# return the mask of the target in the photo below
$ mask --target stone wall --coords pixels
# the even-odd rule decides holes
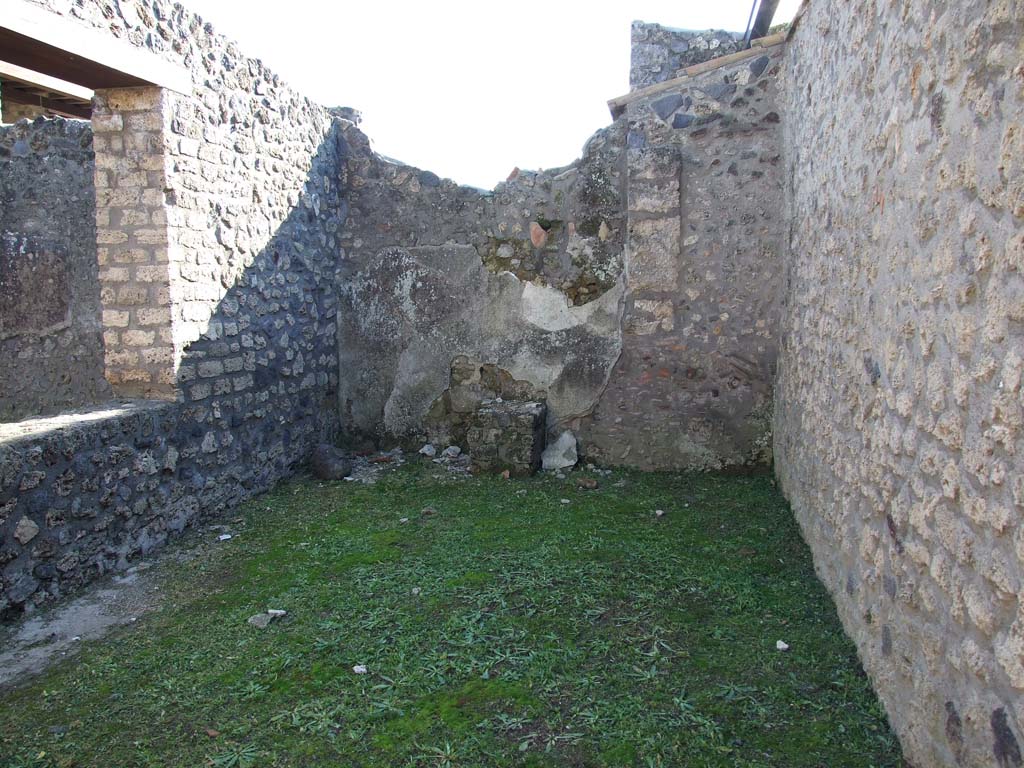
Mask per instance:
[[[0,425],[0,616],[61,596],[94,576],[124,567],[129,558],[150,551],[192,520],[198,511],[217,509],[203,498],[209,487],[207,466],[216,458],[205,452],[191,434],[192,425],[179,422],[174,404],[156,402],[106,406],[63,416]]]
[[[619,353],[624,231],[624,121],[620,121],[594,135],[574,165],[542,172],[517,171],[492,192],[458,186],[429,172],[394,163],[373,153],[366,138],[353,126],[347,128],[347,188],[349,215],[343,240],[344,254],[339,276],[341,296],[340,366],[347,374],[339,385],[342,427],[350,434],[415,443],[428,438],[446,442],[465,433],[456,423],[462,411],[445,410],[453,362],[460,357],[503,370],[510,378],[527,383],[537,397],[547,397],[549,424],[558,426],[592,410]]]
[[[11,124],[23,119],[34,120],[36,117],[43,116],[47,114],[45,109],[37,106],[6,101],[0,102],[0,122],[7,124]],[[2,93],[0,93],[0,99],[2,99]]]
[[[770,462],[770,422],[782,285],[780,271],[783,233],[780,118],[776,92],[783,48],[778,46],[751,53],[750,57],[679,81],[678,86],[629,103],[626,113],[629,128],[627,161],[628,211],[626,287],[622,352],[593,416],[579,425],[585,453],[600,462],[648,468],[720,469]]]
[[[786,53],[784,142],[790,234],[785,279],[788,286],[775,421],[776,471],[815,556],[818,574],[830,590],[910,760],[917,766],[1021,766],[1024,749],[1024,457],[1024,76],[1024,2],[974,0],[893,4],[864,0],[848,3],[811,2],[796,27]]]
[[[0,421],[8,421],[98,402],[111,395],[104,377],[100,314],[100,291],[97,270],[92,135],[87,121],[41,118],[0,127]]]
[[[721,30],[710,30],[700,31],[676,29],[653,23],[634,21],[631,27],[631,52],[630,89],[634,90],[675,78],[681,69],[741,50],[742,46],[742,35]]]
[[[134,461],[151,446],[151,434],[136,440],[137,428],[85,418],[79,431],[71,414],[68,430],[45,439],[57,442],[53,449],[31,437],[19,438],[7,454],[15,467],[3,482],[2,546],[15,546],[16,555],[0,568],[8,605],[29,606],[80,582],[110,562],[161,539],[160,533],[230,506],[267,489],[306,460],[316,442],[337,436],[337,299],[334,277],[339,255],[338,235],[347,209],[342,197],[342,120],[289,90],[279,79],[177,4],[123,1],[115,5],[88,1],[68,8],[69,14],[184,66],[193,74],[193,94],[122,88],[97,94],[97,160],[97,220],[105,233],[99,254],[104,311],[126,313],[105,318],[107,360],[134,374],[115,378],[117,387],[175,398],[160,413],[156,435],[188,460],[150,474],[149,462],[137,472]],[[122,500],[111,509],[126,506],[140,518],[122,526],[106,526],[106,511],[83,522],[65,512],[76,502],[87,505],[111,483]],[[71,555],[78,567],[44,579],[33,575],[37,567]],[[41,531],[24,549],[16,533],[24,518]],[[72,468],[75,479],[56,487],[79,445],[86,464]],[[89,461],[102,468],[100,488],[85,478]],[[39,483],[22,489],[24,472],[45,472]],[[124,446],[113,459],[105,455],[114,444]],[[48,469],[34,467],[39,452]],[[55,541],[37,552],[39,541]]]
[[[216,354],[227,373],[242,374],[230,343],[217,344],[225,327],[235,328],[232,291],[246,293],[245,281],[261,271],[260,260],[272,263],[277,283],[253,287],[267,297],[273,318],[261,314],[261,322],[279,343],[283,331],[310,318],[311,347],[287,353],[302,353],[298,371],[287,361],[288,375],[313,376],[322,395],[334,370],[333,305],[310,309],[312,304],[332,301],[330,289],[344,209],[340,199],[337,124],[329,111],[292,91],[277,76],[182,6],[157,0],[128,0],[112,5],[101,0],[87,0],[72,6],[53,0],[30,0],[51,10],[59,11],[185,68],[192,77],[193,92],[185,94],[156,89],[119,89],[97,93],[97,182],[102,248],[104,305],[120,325],[110,327],[106,347],[112,382],[122,395],[171,395],[192,380],[191,364],[203,356],[207,373],[218,366],[207,359]],[[286,354],[274,344],[262,355],[270,361]],[[290,264],[296,274],[283,275]]]
[[[354,125],[348,129],[347,189],[350,214],[342,243],[340,365],[351,374],[338,390],[342,422],[347,432],[383,439],[448,441],[461,439],[474,404],[502,393],[481,388],[471,403],[455,373],[469,359],[481,373],[492,367],[530,388],[530,398],[546,398],[549,435],[570,427],[580,436],[584,453],[598,461],[648,468],[716,468],[764,463],[770,456],[770,405],[776,346],[781,201],[779,123],[774,91],[780,52],[777,48],[697,77],[654,99],[636,101],[625,115],[590,139],[576,164],[538,173],[517,170],[491,193],[468,188],[375,155]],[[701,61],[736,49],[705,33],[672,33],[650,28],[650,40],[685,38],[695,47],[675,63]]]

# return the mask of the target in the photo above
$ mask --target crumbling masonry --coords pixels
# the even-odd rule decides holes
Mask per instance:
[[[1024,766],[1024,187],[1024,4],[1021,0],[807,3],[789,31],[744,45],[735,35],[634,24],[630,95],[610,101],[614,120],[564,169],[517,173],[488,193],[376,156],[351,111],[312,104],[179,5],[159,0],[16,0],[25,16],[101,39],[125,61],[142,61],[131,79],[93,68],[91,122],[37,116],[0,127],[0,472],[0,610],[8,617],[58,597],[162,544],[171,534],[269,488],[305,462],[316,444],[460,444],[483,472],[536,466],[540,439],[572,431],[588,461],[635,468],[717,470],[773,466],[911,764],[919,766]],[[5,122],[33,115],[25,106],[3,103]]]

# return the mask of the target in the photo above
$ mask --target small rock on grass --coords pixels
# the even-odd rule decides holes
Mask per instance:
[[[368,669],[366,665],[358,664],[353,666],[352,670],[354,674],[360,675],[364,675],[368,673]]]
[[[268,627],[274,620],[285,616],[287,612],[280,609],[270,609],[266,611],[255,615],[247,620],[248,624],[262,630]]]
[[[265,612],[251,616],[248,620],[248,624],[262,630],[268,627],[273,620],[274,617]]]
[[[780,651],[787,651],[791,647],[787,643],[782,640],[778,640],[776,643],[776,649]]]
[[[654,514],[656,518],[661,518],[665,516],[665,511],[660,509],[656,509]]]
[[[351,474],[352,464],[339,449],[329,444],[321,443],[315,449],[311,458],[311,467],[314,474],[319,480],[340,480]]]
[[[452,445],[447,447],[443,450],[441,455],[445,458],[452,459],[457,458],[462,452],[460,447],[456,445]]]
[[[558,470],[570,468],[576,464],[578,459],[576,437],[571,431],[566,430],[552,443],[547,446],[542,455],[542,467],[546,470]]]
[[[433,444],[427,443],[419,450],[419,454],[420,454],[428,458],[433,458],[437,452]]]

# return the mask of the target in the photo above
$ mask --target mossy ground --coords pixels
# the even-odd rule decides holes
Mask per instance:
[[[245,532],[176,572],[163,607],[2,698],[0,716],[0,764],[8,766],[822,766],[900,766],[900,751],[823,587],[816,581],[808,552],[770,477],[616,473],[593,492],[550,477],[519,481],[437,478],[430,464],[403,467],[371,486],[297,479],[244,506]],[[286,609],[289,615],[261,631],[245,623],[248,617],[269,607]]]

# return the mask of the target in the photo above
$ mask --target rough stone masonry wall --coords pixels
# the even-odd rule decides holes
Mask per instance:
[[[99,93],[106,154],[110,155],[111,172],[97,181],[125,184],[120,170],[163,174],[164,189],[156,188],[153,177],[128,186],[139,198],[124,195],[131,221],[110,222],[110,238],[130,227],[136,230],[122,252],[125,261],[104,277],[104,286],[141,295],[157,282],[151,268],[166,259],[167,295],[138,306],[170,312],[171,345],[133,310],[124,329],[141,341],[152,333],[162,355],[171,355],[179,385],[194,375],[189,363],[208,362],[199,378],[217,378],[215,356],[226,374],[238,374],[239,341],[221,343],[224,329],[233,330],[234,293],[263,294],[268,303],[260,323],[279,343],[287,326],[289,336],[309,317],[309,346],[289,352],[270,344],[263,357],[301,378],[311,373],[322,390],[334,369],[333,274],[344,211],[338,182],[339,144],[335,119],[326,109],[295,93],[259,61],[244,56],[235,45],[180,5],[157,0],[126,0],[113,6],[101,0],[88,0],[70,7],[55,0],[31,0],[54,11],[66,8],[67,14],[186,68],[192,75],[193,93],[145,93],[153,89],[129,89]],[[164,165],[152,169],[141,155],[161,153]],[[148,196],[164,191],[163,210],[153,210]],[[137,372],[143,379],[153,362],[139,355]],[[128,94],[139,98],[125,106],[109,102]],[[141,272],[130,260],[134,253],[143,258]],[[120,344],[121,353],[132,355],[134,344]],[[289,358],[302,351],[297,371]],[[265,269],[279,274],[257,277]],[[167,254],[158,252],[166,241]]]
[[[763,462],[769,455],[770,402],[777,315],[781,185],[775,86],[779,53],[775,51],[701,76],[656,101],[646,100],[589,140],[579,162],[542,173],[516,172],[491,193],[464,187],[375,155],[358,129],[347,129],[350,215],[341,278],[340,365],[349,375],[339,386],[340,417],[347,431],[383,438],[451,442],[461,439],[478,401],[503,394],[485,383],[495,370],[530,391],[526,399],[547,398],[549,434],[569,427],[580,436],[584,452],[602,462],[652,468],[716,468]],[[726,33],[683,33],[640,24],[647,31],[634,49],[634,70],[661,50],[675,67],[735,51],[734,38]]]
[[[104,375],[100,315],[100,291],[97,271],[92,136],[88,121],[41,118],[0,127],[0,423],[98,402],[111,395]]]
[[[177,400],[160,413],[160,425],[147,432],[98,419],[47,439],[57,442],[45,470],[34,466],[34,449],[18,437],[12,449],[16,468],[0,485],[7,505],[0,516],[0,545],[18,551],[0,570],[9,604],[30,605],[95,575],[103,566],[146,549],[157,534],[225,508],[270,487],[304,461],[315,443],[337,432],[337,361],[335,271],[340,227],[345,215],[339,172],[344,144],[334,118],[324,109],[293,93],[273,75],[183,8],[163,1],[106,3],[89,1],[67,7],[68,14],[184,66],[193,73],[192,95],[162,94],[157,102],[133,101],[137,109],[104,111],[122,116],[104,127],[104,152],[113,152],[112,181],[126,191],[119,214],[131,213],[125,231],[166,232],[166,264],[153,249],[140,276],[132,259],[130,240],[102,269],[123,269],[103,280],[103,289],[146,288],[166,271],[167,300],[147,305],[168,322],[120,329],[153,335],[153,343],[138,344],[140,351],[165,345],[170,332],[175,357]],[[125,184],[120,159],[135,168],[150,155],[155,140],[163,150],[163,208],[149,208],[152,183]],[[89,505],[94,494],[107,495],[109,509],[81,520],[66,512],[76,503]],[[68,447],[81,445],[84,464],[64,479]],[[44,569],[47,577],[24,578],[55,558],[77,563],[70,571]],[[134,464],[127,454],[153,449],[157,469]],[[26,546],[16,536],[24,518],[41,530]],[[21,489],[25,472],[45,472],[38,485]],[[187,460],[164,467],[162,456],[172,448]],[[120,526],[109,525],[110,514],[140,517]],[[101,93],[107,107],[119,91]],[[88,462],[99,467],[99,489]]]
[[[787,298],[775,420],[776,469],[826,583],[910,759],[916,766],[1021,766],[1024,752],[1024,363],[1024,4],[1020,0],[888,3],[861,0],[849,3],[811,2],[785,53],[785,136],[788,206],[792,223],[786,268]]]
[[[675,78],[680,69],[742,50],[742,35],[720,30],[709,30],[699,31],[678,29],[641,21],[634,21],[631,26],[631,50],[630,89],[634,90]]]
[[[338,122],[326,109],[295,93],[259,61],[244,56],[235,45],[180,5],[158,0],[124,0],[112,8],[101,0],[86,0],[69,8],[67,14],[186,68],[192,74],[192,94],[163,93],[161,99],[113,123],[112,143],[120,134],[125,157],[140,132],[161,144],[164,156],[164,220],[149,210],[151,228],[167,227],[170,318],[182,418],[197,421],[200,438],[216,442],[226,457],[247,455],[256,472],[263,472],[264,444],[284,445],[290,462],[304,455],[310,434],[333,420],[337,368],[334,276],[339,250],[338,236],[345,216],[340,174],[343,143]],[[126,283],[146,282],[129,270]],[[52,10],[66,4],[39,0]],[[140,191],[143,199],[154,190],[151,183]],[[292,433],[304,433],[306,440],[290,440]]]
[[[338,390],[342,425],[348,434],[415,442],[429,438],[445,444],[464,438],[468,415],[480,400],[502,394],[499,390],[474,386],[474,403],[466,402],[470,387],[456,387],[452,367],[473,369],[467,377],[479,383],[479,372],[494,369],[529,388],[531,397],[547,397],[549,424],[554,428],[586,415],[596,402],[619,351],[624,230],[623,189],[624,122],[620,121],[595,135],[585,147],[582,159],[571,166],[539,173],[517,171],[492,192],[458,186],[431,173],[391,162],[373,153],[365,136],[352,125],[347,130],[347,181],[349,213],[340,278],[341,303],[339,343],[341,369],[346,372]]]
[[[61,416],[0,425],[0,619],[64,595],[95,576],[126,566],[128,559],[162,544],[172,532],[181,530],[209,505],[204,500],[206,469],[201,466],[211,462],[191,433],[191,425],[178,421],[173,403],[113,404]]]
[[[781,216],[781,136],[776,87],[783,49],[778,46],[680,81],[678,86],[628,104],[627,168],[628,206],[626,281],[622,352],[593,416],[582,424],[581,439],[588,455],[602,462],[648,468],[716,469],[762,464],[770,460],[770,422],[781,292],[780,267],[784,222]]]

